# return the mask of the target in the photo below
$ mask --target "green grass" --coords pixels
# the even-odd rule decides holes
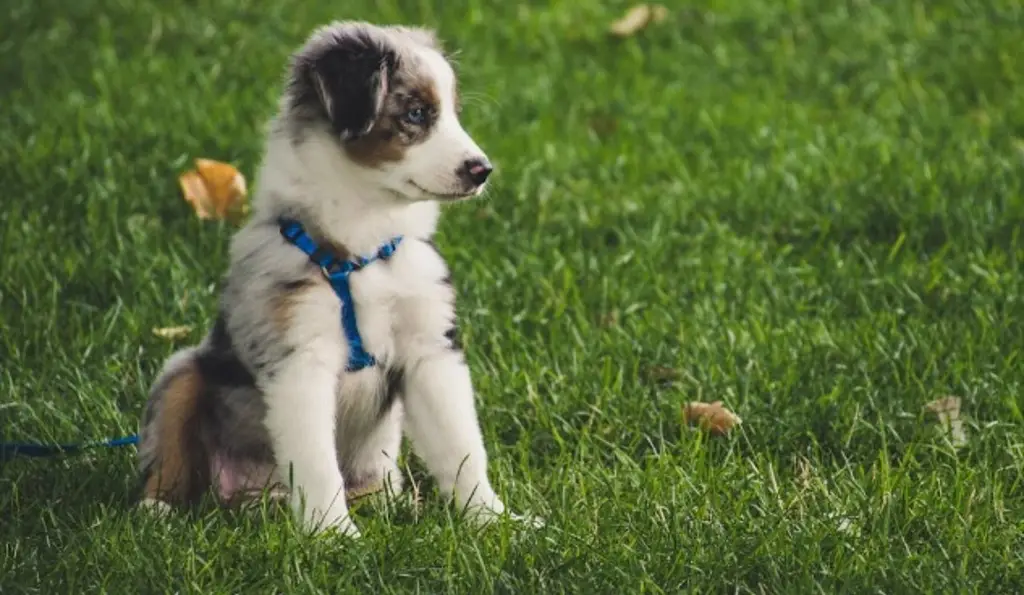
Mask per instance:
[[[477,533],[429,492],[421,508],[361,506],[356,516],[366,539],[304,538],[280,510],[261,516],[205,510],[196,518],[154,519],[132,509],[134,449],[103,450],[64,459],[16,460],[0,465],[0,592],[9,593],[519,592],[1018,592],[1024,588],[1024,196],[1024,6],[1017,0],[848,1],[680,0],[668,22],[625,42],[607,38],[604,27],[627,7],[623,0],[542,2],[363,0],[259,3],[240,0],[178,2],[7,0],[0,18],[0,430],[6,439],[45,441],[96,439],[134,432],[149,384],[165,356],[200,337],[213,312],[232,227],[196,220],[180,196],[176,177],[196,156],[231,161],[252,180],[288,56],[314,26],[338,17],[436,26],[458,56],[467,101],[464,122],[500,169],[487,199],[447,209],[439,244],[456,272],[466,342],[496,486],[513,508],[545,516],[547,528],[525,533],[505,524]],[[718,399],[740,414],[745,424],[728,438],[708,438],[683,426],[678,410],[685,401]],[[946,393],[962,397],[970,444],[955,450],[920,410]],[[192,336],[176,343],[155,337],[152,327],[194,324]]]

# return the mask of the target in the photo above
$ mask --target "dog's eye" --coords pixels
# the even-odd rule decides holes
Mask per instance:
[[[425,109],[421,107],[417,107],[408,111],[403,115],[403,119],[410,124],[419,125],[423,124],[426,120],[427,115]]]

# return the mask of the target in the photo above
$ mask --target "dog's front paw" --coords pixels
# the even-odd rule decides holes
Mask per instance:
[[[545,521],[542,517],[526,514],[519,514],[508,512],[508,515],[512,521],[523,526],[524,527],[530,529],[541,529],[546,525]]]
[[[527,515],[517,514],[507,509],[501,501],[496,498],[488,502],[478,502],[469,504],[465,510],[467,518],[478,526],[487,526],[501,518],[506,518],[517,524],[530,529],[538,529],[545,525],[543,518]]]
[[[539,529],[545,526],[545,521],[541,518],[536,516],[525,514],[518,514],[506,509],[503,513],[493,513],[483,522],[486,524],[501,518],[505,518],[522,528],[527,529]]]
[[[315,533],[319,535],[336,535],[352,539],[361,539],[361,533],[358,528],[349,516],[346,516],[344,520],[336,524],[325,526],[320,526],[316,529]]]
[[[356,525],[347,513],[343,518],[339,518],[330,522],[326,522],[315,519],[306,519],[304,525],[307,531],[315,535],[337,535],[353,539],[360,539],[361,533]]]
[[[357,527],[349,514],[347,506],[343,502],[339,504],[328,505],[321,507],[305,507],[301,513],[301,522],[304,529],[309,533],[318,534],[334,533],[357,540],[361,535]]]
[[[545,527],[545,521],[540,517],[524,514],[519,514],[506,510],[499,512],[492,509],[482,508],[478,508],[472,509],[467,509],[466,514],[467,518],[478,527],[486,527],[503,518],[507,519],[521,528],[535,530]]]

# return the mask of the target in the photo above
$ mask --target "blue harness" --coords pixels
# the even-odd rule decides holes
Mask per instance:
[[[0,462],[17,456],[38,457],[47,457],[62,454],[70,454],[94,447],[117,447],[138,444],[138,436],[134,434],[129,436],[98,442],[79,444],[47,444],[11,442],[7,443],[0,443]]]
[[[339,260],[337,256],[317,245],[306,233],[301,224],[293,220],[281,219],[279,223],[282,236],[309,256],[310,260],[318,266],[341,302],[341,321],[349,348],[349,360],[346,370],[352,373],[374,365],[376,361],[373,355],[367,352],[358,329],[349,280],[350,275],[377,260],[387,261],[394,253],[402,238],[398,236],[381,246],[374,255],[368,257],[356,256],[354,260]]]

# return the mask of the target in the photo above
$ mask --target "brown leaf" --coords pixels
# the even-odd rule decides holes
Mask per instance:
[[[153,333],[161,338],[170,339],[178,339],[187,336],[191,331],[193,327],[186,325],[179,326],[158,328],[152,329]]]
[[[618,122],[614,117],[605,115],[595,115],[588,120],[588,126],[599,139],[604,139],[615,133],[618,127]]]
[[[681,375],[679,371],[671,367],[656,365],[652,365],[646,369],[647,375],[649,378],[657,382],[669,382],[679,379]]]
[[[940,425],[949,436],[952,443],[955,447],[961,447],[967,444],[967,436],[960,418],[961,398],[953,396],[947,396],[925,404],[924,410],[935,415]]]
[[[179,176],[179,182],[185,199],[192,207],[200,219],[210,219],[213,215],[211,201],[209,193],[201,176],[195,171],[189,171]]]
[[[600,321],[600,325],[605,328],[616,327],[619,325],[619,314],[617,310],[613,310],[602,314]]]
[[[796,462],[797,479],[799,484],[802,489],[806,490],[810,488],[815,475],[813,467],[810,461],[804,457],[799,457]]]
[[[649,25],[663,22],[668,16],[668,9],[660,4],[640,4],[632,7],[619,19],[609,26],[609,30],[612,35],[622,38],[633,36]]]
[[[248,208],[247,197],[247,186],[244,176],[235,168],[228,164],[208,159],[199,158],[195,161],[197,169],[186,172],[178,178],[185,200],[190,203],[200,219],[236,219],[245,214]]]
[[[711,403],[691,402],[683,406],[682,414],[685,424],[697,422],[703,430],[709,430],[712,434],[721,435],[728,433],[733,427],[742,423],[742,418],[722,406],[722,401],[715,401]]]
[[[947,396],[933,401],[925,405],[924,409],[929,412],[937,414],[945,414],[954,419],[959,417],[961,401],[958,397],[952,396]]]

